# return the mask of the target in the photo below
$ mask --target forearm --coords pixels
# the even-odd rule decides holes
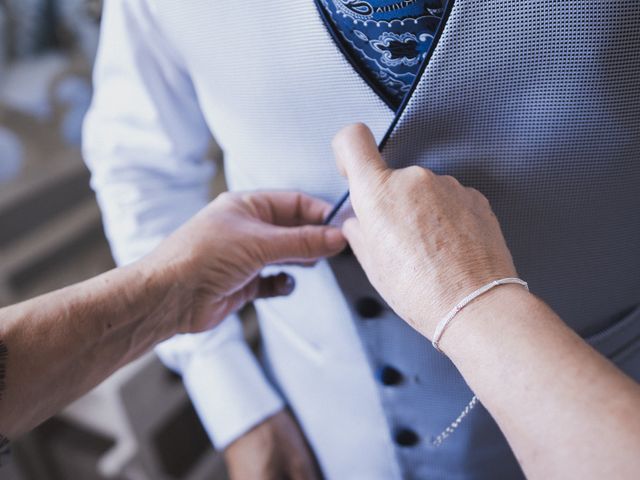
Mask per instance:
[[[632,478],[640,469],[640,416],[636,413],[640,405],[640,387],[589,346],[564,324],[544,303],[517,286],[503,286],[481,297],[461,312],[444,335],[441,347],[453,361],[471,387],[501,427],[527,475],[532,478]]]
[[[144,259],[128,267],[113,271],[79,285],[0,311],[0,337],[8,351],[4,395],[0,400],[0,434],[12,437],[34,426],[94,386],[120,367],[131,361],[159,342],[177,333],[196,333],[210,330],[253,299],[289,295],[295,284],[288,275],[260,276],[265,265],[309,261],[336,254],[344,248],[346,242],[338,229],[319,225],[331,207],[322,201],[293,192],[274,192],[261,194],[225,194],[202,210]]]
[[[7,348],[5,384],[0,401],[0,434],[12,438],[32,428],[98,384],[119,368],[142,354],[158,342],[169,337],[175,331],[179,307],[175,290],[181,288],[166,281],[162,275],[153,275],[139,264],[113,271],[88,281],[0,311],[0,338]]]
[[[592,349],[574,333],[545,305],[520,286],[500,286],[474,300],[457,314],[438,346],[450,357],[471,387],[499,424],[529,478],[635,478],[640,470],[640,386]],[[440,176],[419,167],[391,170],[384,162],[371,132],[360,124],[343,129],[332,142],[339,165],[349,180],[351,204],[357,219],[348,219],[343,227],[346,237],[372,283],[399,315],[430,340],[436,329],[436,323],[456,302],[489,281],[517,276],[516,269],[498,221],[487,198],[477,191],[462,185],[452,177]]]

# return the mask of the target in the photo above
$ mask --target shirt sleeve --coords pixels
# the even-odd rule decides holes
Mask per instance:
[[[143,0],[108,0],[105,5],[99,52],[94,74],[95,95],[83,130],[83,147],[85,160],[92,174],[92,184],[103,214],[105,230],[117,263],[121,265],[134,261],[150,252],[161,240],[187,220],[208,202],[210,182],[214,172],[212,164],[204,159],[210,140],[210,134],[202,115],[191,80],[177,53],[162,34],[150,6]],[[239,436],[283,407],[283,402],[268,382],[244,339],[238,317],[231,317],[214,330],[203,334],[177,336],[157,348],[157,353],[168,366],[181,374],[206,430],[217,447],[224,448]]]

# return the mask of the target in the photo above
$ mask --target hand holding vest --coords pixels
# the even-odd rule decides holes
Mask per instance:
[[[380,155],[374,138],[368,128],[360,124],[344,128],[334,140],[334,149],[339,167],[349,180],[352,204],[356,217],[347,220],[342,227],[353,250],[371,282],[398,314],[424,336],[431,339],[437,322],[467,294],[495,279],[516,276],[514,264],[497,220],[486,198],[477,190],[464,187],[454,177],[437,175],[421,166],[395,170],[389,169]]]

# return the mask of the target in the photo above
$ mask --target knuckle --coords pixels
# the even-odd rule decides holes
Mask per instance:
[[[231,197],[229,198],[239,200],[247,204],[253,204],[253,203],[256,198],[255,194],[250,192],[242,192],[238,193],[230,193]]]
[[[457,190],[465,187],[460,183],[458,179],[451,175],[444,175],[440,177],[439,178],[439,179],[446,188],[453,190]]]
[[[298,231],[298,239],[299,243],[300,251],[304,257],[311,257],[313,254],[315,249],[314,234],[313,236],[314,230],[311,226],[301,227]]]
[[[490,202],[487,197],[478,190],[474,188],[468,187],[466,189],[470,196],[471,201],[477,206],[483,209],[487,209],[491,210]]]
[[[440,177],[443,181],[451,185],[455,185],[453,186],[459,185],[459,181],[454,177],[450,175],[444,175]]]
[[[435,174],[429,170],[416,165],[405,168],[405,173],[408,177],[415,181],[419,183],[432,183],[435,177]]]
[[[489,201],[487,197],[478,190],[474,188],[470,188],[471,193],[477,201],[479,201],[486,205],[489,205]]]
[[[242,192],[232,192],[226,191],[221,193],[217,196],[215,200],[219,203],[227,206],[227,207],[235,205],[252,205],[252,196],[250,193]]]
[[[417,165],[412,165],[410,166],[409,166],[404,169],[407,174],[412,176],[419,177],[426,176],[426,175],[428,171],[425,169]]]
[[[217,196],[217,200],[221,202],[226,202],[231,201],[234,197],[236,195],[230,192],[226,191],[221,193]]]

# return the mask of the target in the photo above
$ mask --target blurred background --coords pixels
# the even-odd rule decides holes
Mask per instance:
[[[91,102],[91,72],[98,41],[101,7],[101,0],[0,0],[0,306],[11,304],[98,274],[114,266],[101,226],[100,215],[80,153],[82,120]],[[182,386],[181,380],[162,366],[152,353],[121,371],[32,433],[12,443],[13,456],[9,470],[3,470],[2,479],[18,480],[165,479],[226,479],[221,455],[215,452],[201,426]],[[255,345],[257,335],[250,311],[245,312],[248,339]],[[220,174],[212,188],[212,194],[225,188]],[[221,155],[212,141],[211,158],[219,164]]]

